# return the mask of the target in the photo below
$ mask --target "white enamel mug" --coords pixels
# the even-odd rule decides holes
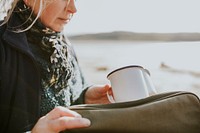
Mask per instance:
[[[113,95],[113,97],[107,94],[110,101],[111,102],[123,102],[137,100],[144,98],[156,93],[155,88],[151,80],[149,71],[141,66],[135,65],[130,65],[132,66],[127,66],[119,68],[109,73],[107,76],[111,84]]]

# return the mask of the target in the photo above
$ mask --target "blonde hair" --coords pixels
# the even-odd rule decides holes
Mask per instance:
[[[1,26],[6,23],[7,23],[10,18],[11,15],[14,10],[15,7],[20,0],[1,0],[0,2],[0,6],[3,7],[0,11],[0,15],[2,19],[4,16],[4,19],[2,23],[0,25]],[[17,29],[12,32],[16,32],[18,33],[26,31],[32,27],[34,23],[35,23],[41,14],[42,13],[43,5],[42,0],[40,0],[40,5],[38,13],[36,16],[36,18],[34,20],[27,28],[23,29]],[[37,0],[34,0],[34,3],[32,8],[34,8]],[[33,13],[33,9],[30,15],[30,18]],[[19,26],[16,27],[19,27],[26,23],[27,21],[26,22]]]
[[[1,0],[0,3],[0,8],[1,6],[0,11],[0,20],[4,19],[4,22],[7,22],[10,17],[10,16],[14,9],[16,5],[19,0]]]
[[[11,15],[14,10],[15,7],[20,0],[0,0],[0,7],[3,7],[0,10],[0,18],[1,20],[4,16],[4,19],[2,23],[0,25],[1,26],[6,23],[7,23],[10,18]],[[17,32],[18,33],[26,31],[30,29],[37,20],[42,13],[42,12],[45,8],[46,7],[52,2],[55,0],[44,0],[46,1],[40,0],[40,3],[39,10],[35,18],[31,24],[27,27],[25,29],[21,29],[19,28],[15,30],[13,30],[13,32]],[[34,0],[34,4],[32,6],[32,10],[29,17],[33,14],[33,9],[35,8],[36,2],[39,0]],[[67,0],[67,4],[66,8],[69,5],[70,1],[71,0]],[[26,24],[27,21],[24,22],[24,23],[16,27],[19,27],[25,24]]]

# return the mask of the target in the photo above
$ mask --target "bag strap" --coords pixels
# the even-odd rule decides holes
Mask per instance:
[[[142,99],[134,101],[124,102],[119,103],[103,104],[86,104],[70,106],[69,108],[71,109],[80,110],[85,110],[87,108],[88,110],[97,109],[109,109],[124,108],[137,106],[146,104],[157,101],[166,99],[172,97],[174,97],[180,95],[190,94],[195,96],[198,100],[199,101],[200,101],[197,95],[194,94],[194,93],[182,91],[176,91],[174,92],[167,92],[158,94]]]

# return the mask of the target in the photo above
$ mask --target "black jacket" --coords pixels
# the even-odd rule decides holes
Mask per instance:
[[[0,73],[1,81],[0,86],[0,107],[1,111],[0,116],[0,122],[1,128],[0,132],[18,132],[29,130],[39,117],[40,89],[41,91],[40,79],[41,81],[39,72],[38,67],[34,59],[32,54],[29,49],[28,44],[25,33],[15,33],[8,30],[6,24],[0,27],[0,61],[1,59]],[[18,25],[17,19],[13,18],[8,25]]]
[[[39,105],[41,97],[41,79],[38,66],[29,48],[27,40],[25,33],[16,33],[8,30],[7,24],[0,27],[0,132],[3,133],[9,132],[13,132],[17,133],[18,132],[27,131],[31,129],[37,121],[39,117],[39,109],[40,105]],[[15,26],[20,24],[20,22],[16,16],[13,16],[9,22],[9,26]]]

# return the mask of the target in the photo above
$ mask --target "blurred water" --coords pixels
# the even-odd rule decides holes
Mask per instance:
[[[167,43],[143,43],[123,42],[76,42],[74,45],[78,55],[80,55],[79,58],[82,59],[90,64],[91,62],[95,62],[95,64],[100,65],[107,65],[114,68],[117,67],[130,64],[139,64],[145,66],[143,67],[151,68],[155,68],[159,67],[160,63],[166,63],[167,65],[181,69],[200,71],[200,62],[198,58],[199,56],[200,58],[200,42],[189,42]]]

